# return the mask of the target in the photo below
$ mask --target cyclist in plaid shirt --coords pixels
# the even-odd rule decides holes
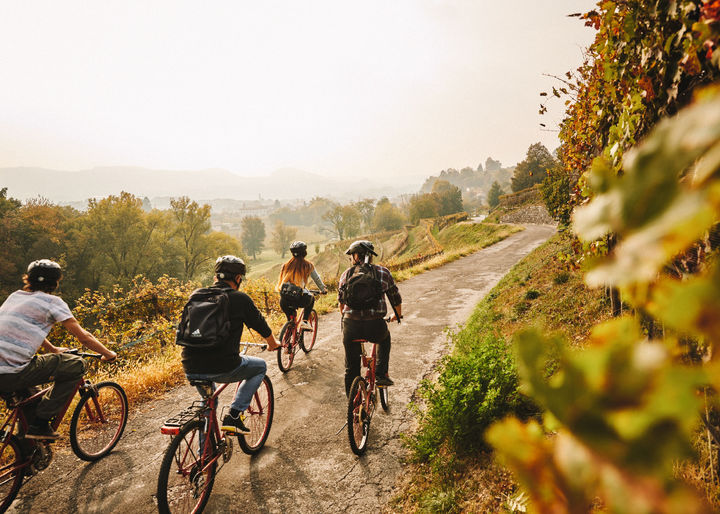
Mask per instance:
[[[360,346],[356,340],[363,339],[378,344],[378,358],[376,370],[377,384],[387,386],[394,385],[388,374],[391,341],[391,337],[385,318],[387,313],[386,296],[394,308],[395,313],[388,321],[398,320],[396,316],[402,317],[402,298],[389,270],[383,266],[372,264],[377,277],[381,283],[384,295],[379,298],[376,305],[370,308],[361,310],[354,310],[344,303],[343,288],[355,266],[360,264],[368,257],[368,262],[372,263],[372,257],[377,255],[374,251],[374,246],[370,241],[360,240],[352,243],[345,253],[351,256],[352,266],[341,275],[338,285],[338,298],[342,315],[343,341],[345,352],[345,391],[347,395],[354,379],[360,374]]]

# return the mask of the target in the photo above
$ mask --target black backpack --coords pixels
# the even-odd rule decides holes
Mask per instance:
[[[365,310],[376,306],[383,296],[382,284],[377,275],[375,267],[370,264],[359,264],[352,267],[345,281],[341,288],[342,302],[354,310]]]
[[[194,290],[183,309],[176,335],[176,344],[187,347],[196,348],[212,348],[225,342],[230,335],[230,310],[229,289],[211,287]]]

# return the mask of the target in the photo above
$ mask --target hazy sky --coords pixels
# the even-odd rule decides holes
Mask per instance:
[[[592,9],[595,0],[520,0],[507,2],[485,0],[243,1],[124,0],[120,1],[4,1],[0,5],[0,167],[35,166],[71,170],[106,165],[130,165],[166,169],[224,168],[245,175],[263,175],[283,166],[334,176],[366,173],[373,177],[407,176],[424,177],[449,167],[476,166],[490,156],[509,166],[523,159],[529,145],[541,140],[551,151],[557,146],[556,133],[540,131],[539,123],[561,120],[563,107],[559,101],[551,105],[550,116],[539,117],[540,93],[554,83],[542,73],[561,74],[578,66],[594,32],[566,14]]]

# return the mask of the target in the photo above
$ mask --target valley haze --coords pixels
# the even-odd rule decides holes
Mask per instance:
[[[23,200],[41,197],[54,202],[65,203],[82,201],[92,198],[100,198],[126,191],[139,197],[174,197],[187,196],[197,201],[225,198],[239,200],[276,199],[280,200],[309,199],[318,196],[330,197],[343,200],[356,200],[362,198],[390,197],[419,191],[420,183],[413,183],[407,180],[393,185],[355,176],[347,178],[331,178],[291,168],[279,169],[267,176],[242,176],[223,169],[189,170],[159,170],[126,166],[114,166],[75,171],[64,171],[33,167],[0,168],[0,187],[8,187],[7,196]]]

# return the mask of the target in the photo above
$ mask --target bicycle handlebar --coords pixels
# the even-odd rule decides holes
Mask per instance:
[[[241,341],[238,345],[245,346],[246,350],[251,346],[258,347],[262,349],[262,350],[266,350],[268,345],[267,344],[267,343],[244,342]]]
[[[71,349],[66,352],[63,353],[65,353],[74,354],[72,355],[77,355],[84,358],[94,358],[99,359],[103,358],[101,354],[93,353],[81,352],[77,349]]]

